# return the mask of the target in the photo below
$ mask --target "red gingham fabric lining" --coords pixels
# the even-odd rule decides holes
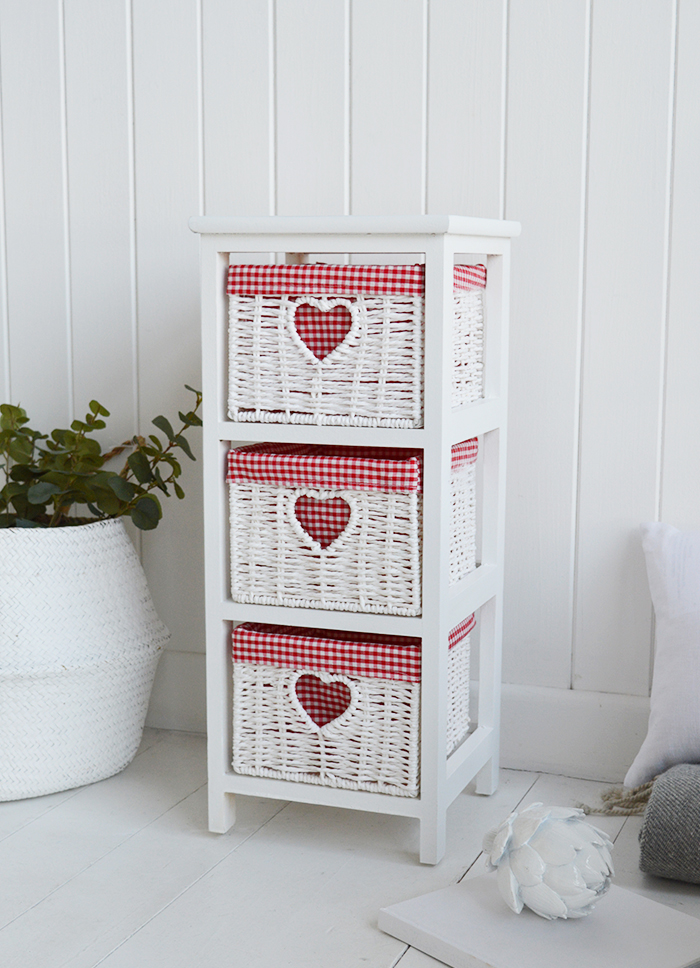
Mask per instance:
[[[396,448],[362,448],[316,445],[261,443],[231,450],[228,455],[228,481],[242,480],[284,486],[307,486],[331,489],[376,490],[404,492],[421,490],[421,465],[422,451]],[[452,446],[451,467],[453,471],[476,461],[478,453],[478,439],[474,438]]]
[[[321,501],[307,495],[301,495],[296,500],[294,510],[297,519],[303,530],[315,540],[325,550],[345,529],[350,518],[350,507],[342,498],[336,497]]]
[[[269,265],[231,265],[228,270],[227,293],[231,295],[293,295],[324,294],[351,295],[355,294],[370,295],[396,294],[403,295],[422,295],[424,291],[424,265],[355,265],[333,264]],[[459,266],[454,269],[454,288],[460,290],[484,288],[486,283],[486,266]]]
[[[454,471],[466,464],[470,464],[476,461],[478,454],[478,441],[476,437],[457,444],[452,447],[451,456],[451,469]]]
[[[309,486],[318,488],[407,492],[420,491],[420,450],[392,448],[362,448],[317,445],[261,443],[231,450],[228,456],[228,481],[242,480],[291,487]]]
[[[451,649],[465,638],[474,628],[476,624],[476,619],[475,614],[473,614],[465,619],[449,632],[448,637],[449,648]]]
[[[465,291],[481,288],[486,288],[487,272],[485,265],[456,265],[454,269],[454,289]]]
[[[325,671],[353,676],[420,682],[421,638],[310,629],[254,623],[246,623],[236,627],[232,633],[232,654],[234,662]],[[452,630],[448,637],[449,648],[453,648],[466,637],[476,624],[475,616],[471,615]]]
[[[420,681],[421,646],[418,638],[382,636],[247,623],[233,629],[233,661],[312,670],[321,670],[353,676],[411,681]]]
[[[352,696],[349,688],[342,682],[325,683],[313,675],[303,675],[296,682],[295,690],[300,703],[316,726],[322,727],[342,714],[350,704]]]
[[[324,312],[309,304],[301,302],[297,306],[294,317],[294,324],[300,338],[317,359],[322,360],[344,341],[349,332],[352,325],[352,318],[348,309],[344,305],[336,306]]]

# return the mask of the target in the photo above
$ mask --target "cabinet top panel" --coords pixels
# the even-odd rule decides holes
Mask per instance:
[[[193,232],[202,234],[251,235],[287,235],[291,234],[328,235],[449,235],[509,238],[519,236],[521,229],[520,223],[513,221],[446,215],[414,216],[281,216],[235,217],[195,216],[189,219],[189,227]]]

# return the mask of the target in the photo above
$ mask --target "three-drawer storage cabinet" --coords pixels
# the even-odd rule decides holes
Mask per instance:
[[[205,571],[210,830],[224,833],[235,822],[235,793],[415,817],[420,823],[420,860],[436,864],[445,850],[446,808],[475,776],[477,793],[493,793],[498,777],[503,560],[509,248],[518,223],[448,216],[344,217],[193,218],[189,226],[201,236],[204,427]],[[470,671],[478,669],[478,701],[470,705]]]

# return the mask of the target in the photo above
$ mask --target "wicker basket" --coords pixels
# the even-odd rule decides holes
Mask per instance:
[[[421,639],[250,624],[238,626],[233,633],[233,767],[235,772],[328,786],[413,797],[419,794],[420,687]],[[475,624],[473,615],[449,634],[447,753],[451,752],[469,731],[469,633]]]
[[[234,601],[253,603],[418,616],[421,610],[421,532],[420,451],[377,448],[328,447],[292,444],[257,444],[229,452],[231,551],[231,593]],[[453,531],[450,572],[453,582],[475,566],[474,464],[478,443],[473,439],[453,448]]]
[[[229,416],[235,421],[407,428],[423,427],[424,265],[367,266],[363,265],[231,265],[228,273],[229,315]],[[452,406],[457,407],[482,397],[483,297],[486,275],[484,266],[455,266],[454,294]]]
[[[139,560],[120,520],[109,520],[87,525],[42,529],[0,529],[0,801],[37,796],[100,780],[120,771],[131,761],[140,743],[156,665],[170,634],[156,614]]]

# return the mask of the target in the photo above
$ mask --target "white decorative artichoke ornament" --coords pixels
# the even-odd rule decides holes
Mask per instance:
[[[596,901],[608,891],[613,870],[611,855],[612,843],[606,834],[583,820],[584,812],[578,808],[547,807],[540,803],[534,803],[519,812],[514,812],[499,826],[486,834],[483,844],[489,870],[497,870],[497,880],[500,893],[507,904],[516,914],[526,906],[545,919],[584,917],[590,913]]]

